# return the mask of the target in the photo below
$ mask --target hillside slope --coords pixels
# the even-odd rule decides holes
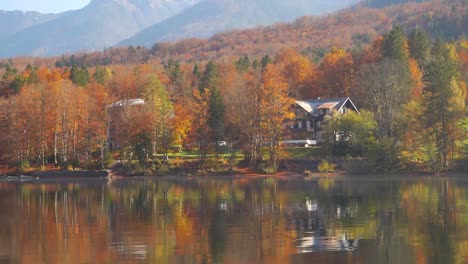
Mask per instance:
[[[134,36],[120,43],[119,46],[134,45],[152,46],[155,42],[180,40],[181,39],[193,37],[201,38],[213,36],[213,34],[236,28],[251,28],[257,26],[263,26],[273,24],[279,22],[287,22],[304,15],[318,15],[327,13],[350,6],[359,0],[331,0],[327,1],[315,0],[291,0],[287,1],[279,0],[205,0],[189,8],[177,15],[154,25],[138,33]]]
[[[468,6],[464,0],[434,0],[422,3],[409,3],[393,5],[383,8],[372,8],[361,5],[329,15],[320,17],[302,17],[293,22],[245,30],[236,30],[218,34],[209,39],[188,39],[176,42],[157,43],[150,50],[142,48],[127,47],[117,48],[110,48],[103,51],[85,54],[75,54],[72,64],[69,57],[64,57],[57,59],[59,65],[69,65],[76,63],[81,65],[137,63],[156,62],[170,58],[186,62],[195,61],[204,61],[212,59],[230,59],[245,55],[258,58],[268,54],[273,54],[283,48],[293,48],[314,57],[320,57],[323,52],[332,47],[351,48],[358,48],[369,44],[374,39],[397,24],[401,25],[405,30],[409,31],[415,28],[423,28],[430,32],[434,38],[442,38],[447,40],[458,39],[468,35]]]
[[[28,64],[54,66],[70,66],[74,64],[90,66],[96,65],[148,63],[159,63],[170,58],[184,62],[200,62],[212,59],[225,60],[231,60],[246,55],[256,58],[260,58],[266,54],[271,55],[284,48],[293,48],[318,60],[330,47],[351,48],[359,48],[368,45],[374,39],[398,24],[408,31],[418,27],[428,30],[434,38],[442,38],[448,40],[455,40],[468,36],[468,6],[464,0],[434,0],[423,3],[409,3],[393,5],[383,8],[372,8],[361,5],[332,14],[320,17],[302,17],[291,23],[285,23],[245,30],[236,30],[218,34],[209,39],[197,39],[193,38],[175,42],[157,43],[150,49],[132,46],[117,48],[108,48],[102,51],[89,53],[76,53],[66,56],[46,58],[14,58],[15,64],[24,67]]]

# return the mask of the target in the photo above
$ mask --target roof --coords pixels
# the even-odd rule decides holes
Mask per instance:
[[[120,107],[129,106],[140,105],[144,105],[145,103],[146,102],[142,99],[125,99],[127,100],[123,100],[117,101],[108,106],[109,107]]]
[[[349,102],[356,111],[359,112],[357,108],[354,104],[349,97],[344,97],[342,98],[332,98],[316,99],[310,100],[296,101],[295,103],[309,113],[313,114],[312,113],[319,109],[332,109],[336,111],[340,111],[342,107]]]
[[[330,109],[332,108],[340,102],[328,102],[326,103],[325,103],[317,107],[317,109]]]

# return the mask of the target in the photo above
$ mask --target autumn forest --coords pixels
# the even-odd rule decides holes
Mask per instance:
[[[220,160],[220,156],[227,151],[216,142],[228,142],[229,154],[238,151],[246,162],[260,172],[276,172],[281,166],[281,159],[287,154],[281,142],[287,135],[287,122],[295,118],[290,106],[299,99],[350,97],[360,110],[360,114],[332,115],[324,126],[326,137],[318,152],[325,159],[333,157],[366,158],[371,171],[386,172],[398,169],[422,171],[465,170],[468,157],[468,120],[467,113],[468,43],[466,39],[466,4],[456,0],[450,5],[439,0],[422,3],[408,3],[377,10],[365,6],[319,18],[302,18],[292,23],[263,28],[222,33],[208,40],[187,40],[175,43],[160,43],[149,49],[142,47],[110,48],[100,52],[50,58],[15,58],[1,62],[0,105],[0,163],[17,168],[57,166],[99,169],[112,165],[116,159],[123,161],[135,173],[156,173],[167,166],[180,167],[179,160],[166,161],[168,154],[185,150],[196,152],[196,167],[205,168],[214,163],[232,166],[233,160]],[[109,146],[110,135],[120,144],[117,148]],[[143,99],[145,103],[137,106],[128,103],[135,99]],[[120,101],[119,111],[112,105]],[[447,26],[452,30],[440,33]]]

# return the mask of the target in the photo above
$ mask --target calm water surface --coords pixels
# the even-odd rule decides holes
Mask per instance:
[[[0,183],[0,263],[468,263],[468,179],[377,179],[371,178],[329,179],[279,181],[272,179],[246,180],[186,179],[156,180],[116,180],[112,182],[54,183]]]

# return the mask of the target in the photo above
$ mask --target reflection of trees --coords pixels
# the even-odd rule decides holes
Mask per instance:
[[[117,182],[108,187],[102,184],[85,186],[80,184],[60,185],[31,185],[19,186],[8,200],[18,201],[18,206],[5,205],[5,209],[13,210],[15,219],[28,219],[27,225],[9,226],[19,242],[14,248],[14,258],[21,262],[34,263],[34,259],[45,259],[47,263],[112,262],[118,259],[137,260],[146,260],[159,263],[173,263],[175,256],[181,256],[184,262],[204,263],[223,262],[229,258],[239,263],[263,261],[280,262],[289,256],[290,250],[277,250],[283,248],[292,247],[292,243],[284,242],[287,224],[278,214],[272,218],[273,212],[278,212],[278,204],[276,200],[276,182],[266,181],[256,184],[225,181],[202,180],[198,181],[167,182],[161,181],[131,181]],[[250,253],[243,255],[238,255],[239,249]],[[246,233],[240,230],[252,230]]]
[[[373,263],[436,262],[462,262],[468,251],[468,227],[463,226],[468,220],[466,202],[468,195],[465,189],[447,181],[425,182],[338,180],[326,184],[317,181],[237,180],[215,180],[209,179],[175,180],[144,180],[116,181],[111,184],[8,185],[0,183],[0,260],[6,255],[12,262],[35,263],[39,260],[48,263],[106,262],[111,263],[121,260],[133,262],[171,263],[178,262],[201,263],[274,263],[305,262],[332,260],[344,263],[355,262]],[[352,251],[351,255],[327,254],[329,250],[336,252]]]
[[[427,263],[460,263],[465,262],[468,256],[468,240],[466,236],[468,232],[468,226],[466,226],[468,215],[467,205],[468,195],[466,191],[466,186],[456,187],[458,184],[445,180],[439,181],[421,182],[410,185],[401,191],[402,201],[402,205],[407,221],[409,242],[418,258],[423,259],[427,259]]]

